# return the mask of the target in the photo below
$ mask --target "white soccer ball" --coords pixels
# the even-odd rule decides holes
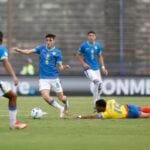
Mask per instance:
[[[42,118],[43,114],[43,113],[42,109],[41,109],[37,107],[35,109],[34,107],[31,111],[31,114],[30,114],[33,119],[38,119]]]

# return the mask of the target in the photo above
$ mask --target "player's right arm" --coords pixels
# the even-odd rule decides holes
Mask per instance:
[[[85,70],[89,69],[90,67],[85,61],[83,55],[85,52],[84,43],[82,43],[77,51],[75,56],[76,56],[77,59]]]
[[[8,73],[9,74],[12,76],[14,84],[17,85],[18,83],[18,78],[16,76],[15,72],[12,67],[10,61],[9,63],[8,56],[7,49],[4,47],[0,49],[0,60],[1,60],[3,65],[5,69]]]
[[[78,52],[76,53],[76,57],[79,61],[83,67],[85,69],[89,69],[90,67],[84,60],[82,55]]]
[[[14,48],[15,51],[20,53],[23,54],[27,54],[27,55],[31,54],[35,52],[35,49],[24,49]]]

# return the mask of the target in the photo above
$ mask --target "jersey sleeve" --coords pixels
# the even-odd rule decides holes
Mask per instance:
[[[81,44],[79,48],[77,49],[77,53],[82,54],[84,53],[84,44]]]
[[[109,114],[106,112],[102,112],[104,113],[100,113],[102,118],[102,119],[106,119],[109,118]]]
[[[38,54],[40,54],[40,53],[42,49],[42,45],[37,46],[34,50],[36,50],[34,52]]]
[[[58,51],[56,57],[56,63],[62,63],[62,55],[61,51]]]
[[[8,58],[8,53],[6,48],[2,48],[4,49],[0,49],[0,60],[3,60]]]

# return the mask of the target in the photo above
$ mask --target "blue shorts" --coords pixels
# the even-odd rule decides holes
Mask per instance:
[[[128,114],[127,118],[139,118],[140,114],[140,107],[135,105],[127,104]]]

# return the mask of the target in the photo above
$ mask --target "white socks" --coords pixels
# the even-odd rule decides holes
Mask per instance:
[[[65,104],[64,105],[65,110],[69,109],[69,104],[67,98],[65,101],[61,101]]]
[[[13,127],[16,122],[16,120],[17,110],[9,110],[9,119],[10,127]]]
[[[53,100],[49,102],[50,105],[60,110],[63,110],[64,109],[63,106],[61,106],[58,102],[57,104],[57,100],[56,102],[53,98]]]
[[[90,87],[90,89],[93,95],[93,105],[95,109],[95,104],[98,99],[100,99],[101,93],[101,83],[98,82],[96,83],[91,82]]]

